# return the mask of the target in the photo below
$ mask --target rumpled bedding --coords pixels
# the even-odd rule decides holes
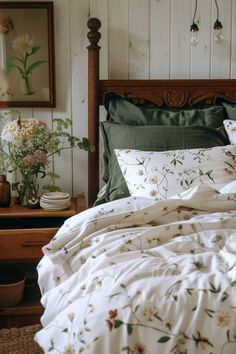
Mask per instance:
[[[236,185],[234,181],[223,188],[220,193],[207,185],[200,185],[187,191],[180,199],[176,198],[156,202],[150,199],[129,197],[89,209],[67,220],[49,244],[44,247],[44,256],[38,265],[39,283],[42,294],[41,302],[45,308],[41,321],[44,328],[36,334],[35,339],[45,353],[75,354],[79,353],[108,354],[236,354]]]

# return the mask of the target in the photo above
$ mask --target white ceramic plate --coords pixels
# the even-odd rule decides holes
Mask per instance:
[[[41,198],[40,200],[45,203],[49,204],[58,205],[58,206],[61,205],[68,204],[70,202],[70,198],[68,199],[46,199],[42,197]]]
[[[67,203],[62,205],[52,204],[45,203],[41,201],[40,200],[40,205],[43,209],[50,210],[63,210],[69,208],[70,204],[70,202]]]
[[[48,199],[54,199],[52,200],[59,199],[66,199],[70,198],[70,194],[69,193],[61,192],[47,192],[43,193],[42,197]]]

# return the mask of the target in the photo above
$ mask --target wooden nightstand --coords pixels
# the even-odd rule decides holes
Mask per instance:
[[[37,264],[42,257],[42,247],[49,242],[66,219],[86,209],[84,195],[80,195],[76,198],[72,198],[70,209],[59,211],[50,211],[42,209],[31,209],[13,204],[8,208],[0,208],[0,262],[15,264],[20,267],[31,269],[28,273],[32,272],[36,273],[35,269]],[[20,327],[26,325],[38,323],[43,312],[43,309],[39,301],[40,295],[36,279],[35,281],[29,280],[26,283],[23,301],[18,306],[10,308],[0,308],[0,328]]]

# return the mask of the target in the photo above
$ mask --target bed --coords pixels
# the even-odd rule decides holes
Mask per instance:
[[[38,266],[39,283],[42,294],[42,303],[45,309],[42,319],[43,329],[36,334],[35,339],[45,353],[162,354],[236,354],[236,147],[235,142],[236,122],[236,80],[99,80],[99,58],[100,20],[91,18],[88,23],[89,30],[89,91],[88,100],[89,122],[89,139],[96,145],[96,153],[89,153],[89,209],[67,220],[49,244],[44,247],[44,256]],[[99,129],[102,130],[104,141],[104,186],[99,195]],[[108,111],[107,120],[99,124],[99,107],[103,103]]]

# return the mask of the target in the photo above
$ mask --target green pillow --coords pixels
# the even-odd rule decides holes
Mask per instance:
[[[225,136],[219,131],[207,127],[195,126],[191,127],[175,126],[133,126],[118,124],[111,122],[102,122],[101,126],[104,142],[104,164],[105,170],[104,179],[106,183],[106,193],[97,200],[96,204],[121,198],[126,197],[130,195],[125,181],[122,174],[115,155],[114,150],[119,148],[124,149],[134,149],[146,151],[159,151],[205,147],[211,147],[221,145],[227,145],[229,142]]]
[[[147,125],[190,126],[204,126],[212,128],[216,128],[222,125],[225,118],[224,107],[215,105],[210,107],[188,109],[168,109],[160,108],[150,104],[145,104],[137,105],[128,99],[113,92],[107,92],[104,96],[104,105],[107,111],[107,120],[121,124],[134,125]]]
[[[227,112],[228,118],[229,119],[236,120],[236,103],[225,103],[227,102],[223,103],[223,105]]]
[[[215,100],[216,103],[221,105],[225,108],[227,115],[228,116],[224,119],[229,119],[236,120],[236,101],[234,100],[227,99],[222,97],[217,97]]]

